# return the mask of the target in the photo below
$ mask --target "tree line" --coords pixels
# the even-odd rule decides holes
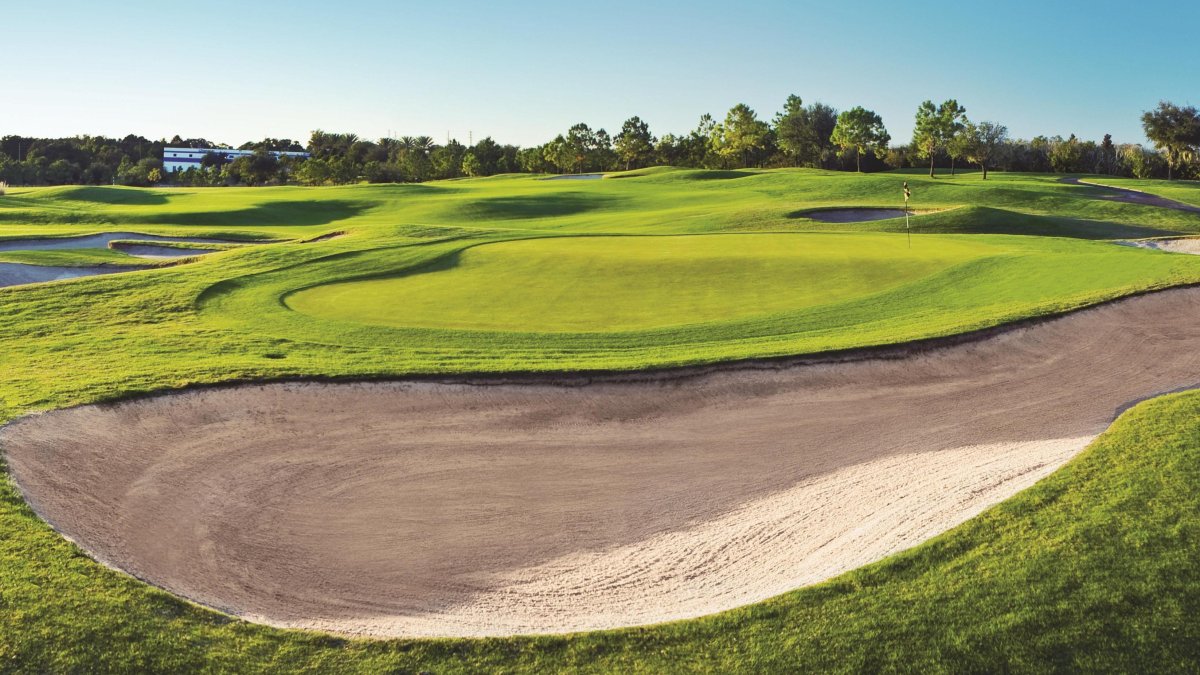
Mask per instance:
[[[56,138],[0,137],[0,181],[15,185],[94,184],[210,186],[298,183],[308,185],[411,182],[512,173],[579,173],[629,170],[658,165],[713,169],[801,167],[849,171],[873,171],[926,166],[933,177],[940,168],[954,173],[964,163],[981,169],[985,180],[989,170],[1107,174],[1141,178],[1200,178],[1200,115],[1194,107],[1164,102],[1142,115],[1143,128],[1153,147],[1114,143],[1108,134],[1100,142],[1060,136],[1013,140],[1000,122],[969,119],[966,107],[955,100],[921,102],[914,115],[914,135],[908,144],[894,144],[879,114],[860,106],[841,111],[821,102],[806,103],[793,94],[770,120],[763,119],[750,107],[739,102],[720,119],[705,113],[691,132],[654,135],[646,122],[636,116],[627,119],[615,135],[579,122],[543,145],[522,148],[485,138],[469,146],[451,138],[441,145],[427,135],[367,140],[354,134],[313,131],[306,146],[294,140],[269,138],[240,145],[254,154],[227,161],[223,155],[207,156],[198,168],[166,173],[162,163],[163,147],[229,148],[198,137],[152,141],[134,134],[121,139],[92,136]],[[309,159],[274,156],[271,151],[311,152]]]

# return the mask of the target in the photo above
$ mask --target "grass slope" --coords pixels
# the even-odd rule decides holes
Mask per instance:
[[[1074,307],[1131,292],[1200,280],[1200,259],[1083,240],[1135,232],[1200,232],[1200,216],[1096,200],[1084,189],[1039,176],[938,179],[891,175],[853,176],[806,171],[689,172],[664,169],[613,181],[542,181],[518,176],[417,186],[142,191],[117,188],[18,189],[0,199],[0,236],[70,234],[115,230],[165,234],[306,239],[337,230],[347,236],[311,243],[280,243],[215,252],[189,264],[53,284],[0,289],[0,423],[33,411],[200,383],[307,375],[347,377],[427,373],[641,367],[815,351],[941,335]],[[0,483],[0,671],[279,671],[678,670],[1095,668],[1183,670],[1197,663],[1195,626],[1185,619],[1200,608],[1198,573],[1200,394],[1184,394],[1140,405],[1070,467],[984,516],[920,548],[822,585],[718,616],[657,627],[559,638],[362,642],[264,628],[202,610],[93,562],[36,518],[5,479]],[[924,207],[954,209],[915,220],[912,254],[892,221],[832,227],[794,215],[818,206],[890,206],[905,177]],[[349,311],[341,318],[317,318],[285,306],[310,293],[322,312]],[[1070,234],[1077,239],[1003,236],[995,231]],[[111,258],[113,253],[63,252],[71,260]],[[612,308],[622,306],[623,330],[611,330]],[[531,292],[505,294],[493,277]],[[821,261],[819,275],[793,268]],[[394,303],[385,312],[359,296]],[[344,300],[320,297],[351,288]]]
[[[988,253],[990,248],[967,241],[926,238],[917,249],[904,249],[896,238],[879,235],[804,235],[766,234],[641,237],[564,237],[495,243],[469,248],[411,274],[377,280],[321,285],[289,296],[286,303],[295,310],[321,317],[386,325],[512,331],[558,331],[632,330],[761,316],[860,297],[915,280]]]
[[[482,241],[473,237],[343,254],[216,284],[200,298],[201,316],[234,332],[288,340],[288,358],[304,359],[307,342],[336,343],[372,352],[386,343],[389,367],[415,372],[624,369],[819,352],[943,336],[1070,309],[1141,290],[1200,281],[1200,258],[1065,239],[999,237],[991,235],[918,237],[910,254],[903,235],[791,235],[703,237],[701,243],[750,240],[774,251],[821,250],[830,281],[870,275],[872,248],[878,256],[890,249],[899,269],[908,255],[932,264],[908,267],[907,276],[890,283],[847,284],[828,296],[805,292],[803,272],[781,264],[764,277],[765,256],[759,266],[734,264],[736,245],[721,253],[728,265],[644,265],[645,256],[662,247],[697,247],[693,237],[605,237],[595,251],[588,251],[597,238],[563,238],[469,247]],[[584,273],[564,255],[572,249],[595,271]],[[766,315],[746,303],[753,297],[766,297]],[[478,266],[467,257],[482,252]],[[330,285],[325,281],[366,279]]]

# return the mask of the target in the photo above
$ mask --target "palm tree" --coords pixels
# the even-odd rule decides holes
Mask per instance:
[[[420,151],[423,155],[427,155],[434,150],[437,146],[433,139],[428,136],[419,136],[414,139],[415,143],[415,148]]]

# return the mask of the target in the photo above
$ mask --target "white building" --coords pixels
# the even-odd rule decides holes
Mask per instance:
[[[255,154],[253,150],[240,150],[221,148],[172,148],[168,147],[163,150],[163,166],[165,172],[184,171],[190,168],[200,168],[203,158],[210,154],[223,154],[227,160],[231,161],[239,157]],[[278,158],[283,156],[307,158],[311,155],[306,152],[282,151],[271,151],[271,154]]]

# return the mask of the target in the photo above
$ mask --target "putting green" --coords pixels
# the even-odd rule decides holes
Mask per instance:
[[[526,332],[626,331],[764,316],[859,297],[910,282],[989,253],[991,247],[962,240],[921,238],[920,245],[909,249],[904,236],[875,234],[865,235],[765,234],[749,235],[578,237],[523,240],[476,246],[412,273],[397,277],[321,285],[288,295],[288,307],[317,317],[381,325]]]

